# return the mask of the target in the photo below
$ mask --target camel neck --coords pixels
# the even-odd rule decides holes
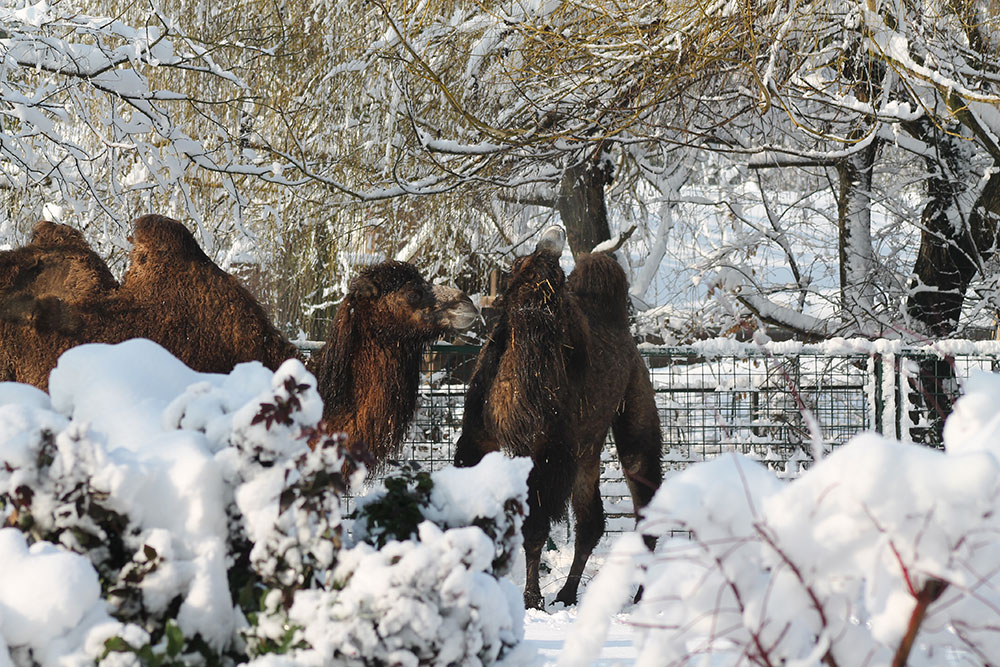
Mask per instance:
[[[421,359],[424,346],[421,342],[381,344],[370,341],[361,345],[348,356],[335,360],[324,354],[325,348],[319,355],[319,367],[314,369],[319,381],[319,390],[325,403],[324,416],[333,428],[344,431],[352,442],[364,442],[380,462],[396,453],[415,409]],[[342,364],[339,368],[331,367],[335,364]]]

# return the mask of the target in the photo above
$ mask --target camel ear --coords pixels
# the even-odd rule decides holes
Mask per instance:
[[[377,286],[368,276],[360,275],[353,279],[349,290],[352,295],[361,299],[370,299],[379,295],[379,291]]]

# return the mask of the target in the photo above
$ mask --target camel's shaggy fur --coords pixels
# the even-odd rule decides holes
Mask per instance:
[[[662,479],[660,458],[662,434],[648,373],[629,331],[627,316],[627,282],[622,268],[606,253],[581,256],[567,282],[559,264],[559,256],[549,244],[541,244],[534,253],[517,260],[500,303],[501,314],[487,343],[482,349],[466,395],[463,429],[455,456],[456,465],[474,465],[489,451],[502,450],[514,456],[531,456],[534,465],[529,477],[529,514],[524,524],[526,563],[525,604],[531,607],[543,606],[538,567],[551,522],[564,516],[571,498],[576,524],[575,554],[568,578],[555,600],[574,604],[585,563],[604,531],[604,512],[599,488],[600,454],[610,427],[637,511],[648,503]]]
[[[135,221],[128,267],[121,284],[76,293],[69,280],[61,289],[14,301],[13,278],[0,285],[0,379],[24,382],[46,389],[49,373],[64,350],[85,342],[115,343],[138,336],[153,339],[196,371],[227,372],[237,363],[258,360],[273,370],[298,350],[272,325],[263,308],[237,280],[215,265],[181,223],[163,216],[147,215]],[[412,265],[388,261],[365,269],[353,282],[330,330],[330,340],[308,364],[316,376],[330,426],[346,431],[351,441],[368,443],[379,465],[396,453],[415,408],[420,358],[429,343],[449,329],[466,329],[479,315],[469,298],[458,290],[431,286]],[[63,238],[61,247],[70,245],[93,254],[95,276],[108,268],[92,253],[79,233],[64,226],[45,227],[46,237]],[[24,248],[0,254],[0,271],[5,267],[12,276],[27,275],[17,258],[31,255]],[[25,277],[22,292],[32,295],[31,280]],[[66,272],[87,274],[73,265]]]
[[[135,322],[121,322],[130,331],[139,330],[193,368],[203,372],[228,372],[238,363],[257,360],[273,370],[296,353],[296,348],[273,325],[264,309],[238,280],[221,269],[205,254],[192,235],[180,222],[158,215],[146,215],[135,221],[131,239],[133,247],[129,255],[129,266],[123,278],[120,293],[137,305],[152,321],[152,327],[137,327]]]
[[[0,252],[0,292],[3,296],[0,306],[3,320],[47,326],[62,326],[71,329],[75,326],[59,312],[57,302],[74,304],[100,297],[117,288],[118,284],[103,260],[94,252],[79,231],[66,225],[41,220],[33,228],[30,243],[14,250]]]
[[[324,418],[331,426],[348,434],[351,441],[362,441],[367,444],[379,466],[398,454],[400,442],[415,410],[421,359],[427,345],[449,330],[468,328],[479,314],[465,294],[456,289],[430,285],[413,266],[402,262],[389,261],[366,268],[353,280],[332,324],[326,342],[310,365],[317,378],[319,390],[324,399]]]
[[[220,269],[204,254],[184,225],[165,216],[147,215],[135,221],[128,268],[121,284],[117,285],[103,261],[90,249],[79,232],[64,225],[44,224],[29,246],[6,253],[0,264],[12,266],[11,273],[26,279],[32,272],[23,256],[41,255],[45,268],[18,290],[18,278],[8,287],[0,286],[0,317],[4,334],[0,349],[4,379],[26,382],[47,390],[48,376],[63,351],[87,342],[117,343],[137,336],[154,340],[196,371],[225,372],[238,363],[257,359],[273,369],[297,350],[270,322],[261,306],[237,280]]]
[[[0,381],[18,381],[46,388],[50,371],[63,351],[77,342],[83,322],[76,309],[78,305],[108,297],[119,285],[104,262],[91,248],[79,231],[66,225],[43,221],[35,224],[29,244],[16,249],[0,252]]]

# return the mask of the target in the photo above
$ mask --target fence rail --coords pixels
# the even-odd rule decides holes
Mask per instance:
[[[794,477],[812,462],[814,447],[828,453],[863,431],[877,431],[891,438],[940,447],[940,430],[965,377],[975,370],[1000,370],[1000,341],[948,341],[946,346],[905,347],[894,341],[840,340],[816,345],[777,343],[761,346],[720,339],[681,347],[644,347],[640,350],[649,367],[663,432],[663,464],[667,475],[727,451],[738,451],[764,463],[784,477]],[[434,345],[426,356],[417,413],[405,442],[401,458],[418,462],[426,470],[436,470],[451,464],[454,445],[460,435],[465,388],[478,354],[477,345]],[[627,490],[610,438],[603,457],[602,488],[611,531],[626,530],[633,524]]]

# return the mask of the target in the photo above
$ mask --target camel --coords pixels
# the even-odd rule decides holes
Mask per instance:
[[[605,528],[604,508],[599,488],[600,454],[610,427],[637,514],[652,498],[662,479],[660,455],[662,435],[649,374],[628,329],[626,274],[607,252],[580,256],[568,281],[559,265],[562,243],[547,233],[532,254],[516,260],[499,306],[501,312],[489,338],[481,350],[467,390],[462,432],[456,447],[455,465],[473,466],[488,452],[501,450],[512,456],[530,456],[534,464],[528,479],[530,509],[523,526],[526,567],[525,606],[542,609],[544,601],[539,584],[540,555],[553,521],[563,519],[571,502],[576,524],[574,558],[566,581],[555,600],[566,605],[575,604],[584,567]]]
[[[160,215],[146,215],[137,219],[133,226],[128,267],[123,277],[119,295],[138,305],[140,310],[149,315],[142,324],[128,320],[121,322],[130,332],[135,331],[163,346],[191,368],[203,372],[229,372],[238,363],[256,360],[273,370],[297,352],[294,345],[274,327],[264,309],[238,279],[222,270],[204,252],[188,229],[178,221]]]
[[[120,285],[98,281],[102,288],[78,294],[71,281],[37,296],[27,276],[15,291],[8,286],[15,281],[0,282],[0,379],[24,382],[46,390],[49,373],[64,350],[86,342],[115,343],[138,336],[156,341],[196,371],[228,372],[238,363],[255,360],[274,370],[285,360],[297,355],[297,348],[272,325],[264,309],[236,279],[213,263],[182,223],[160,215],[148,215],[135,220],[128,268]],[[317,379],[318,389],[324,401],[324,420],[335,430],[347,432],[349,444],[367,443],[379,467],[396,454],[415,407],[421,354],[431,342],[448,331],[468,328],[480,315],[468,297],[457,289],[430,285],[413,266],[400,262],[385,262],[364,269],[354,280],[330,330],[331,337],[314,358],[304,360]],[[49,237],[66,237],[81,254],[80,243],[92,253],[81,235],[70,228],[46,223],[27,248]],[[0,270],[10,265],[9,274],[28,275],[14,269],[22,255],[31,254],[23,248],[0,254]],[[99,265],[90,267],[96,277],[108,268],[97,258]],[[66,272],[86,273],[75,265]]]
[[[332,323],[324,345],[307,365],[317,378],[318,390],[324,401],[324,421],[347,434],[350,440],[361,439],[366,443],[379,468],[399,452],[399,444],[415,411],[422,355],[428,345],[446,332],[468,328],[480,316],[468,296],[455,288],[430,285],[411,264],[390,260],[367,268],[353,279]]]
[[[68,226],[41,220],[34,225],[29,245],[10,251],[0,252],[0,293],[5,294],[1,304],[3,320],[49,326],[61,326],[73,329],[73,324],[62,317],[57,303],[61,298],[71,304],[89,300],[109,292],[117,287],[118,283],[104,262],[91,248],[80,231]]]
[[[195,370],[206,372],[228,372],[236,363],[257,360],[274,369],[297,350],[270,322],[263,308],[239,282],[213,263],[182,224],[165,216],[148,215],[135,220],[128,266],[120,286],[77,229],[54,223],[37,223],[29,245],[0,254],[0,266],[9,267],[0,277],[0,332],[3,336],[0,352],[0,379],[22,382],[47,390],[48,376],[63,351],[86,342],[117,343],[137,336],[154,340]]]

